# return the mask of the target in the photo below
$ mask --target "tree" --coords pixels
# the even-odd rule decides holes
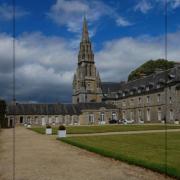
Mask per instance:
[[[156,60],[150,60],[143,64],[139,67],[130,73],[128,77],[128,81],[130,81],[141,78],[143,76],[147,76],[151,74],[156,73],[154,72],[158,69],[162,70],[166,70],[174,67],[175,66],[175,62],[173,61],[169,61],[162,59],[158,59]]]

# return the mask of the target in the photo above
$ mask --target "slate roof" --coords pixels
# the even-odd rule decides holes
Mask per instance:
[[[101,85],[103,93],[105,93],[114,92],[119,90],[121,85],[123,82],[102,82]]]
[[[113,105],[102,103],[89,103],[71,104],[18,104],[20,103],[16,104],[16,110],[15,108],[16,115],[77,115],[81,114],[81,111],[86,109],[86,110],[90,109],[93,110],[101,109],[99,108],[104,107],[107,109],[115,109],[117,108]],[[7,115],[12,115],[14,111],[13,105],[12,104],[8,104],[7,107]]]
[[[125,93],[126,95],[126,97],[131,95],[135,95],[138,91],[140,88],[142,93],[145,92],[145,88],[148,87],[149,87],[149,92],[151,92],[159,89],[165,87],[165,85],[166,81],[168,85],[173,84],[177,84],[177,86],[180,82],[180,66],[176,66],[175,68],[169,69],[170,70],[155,73],[146,77],[131,81],[124,83],[102,83],[102,89],[104,96],[104,100],[110,98],[119,98],[123,98],[123,95],[121,94]],[[113,85],[112,87],[111,89],[111,85]],[[109,91],[106,90],[108,89]],[[130,93],[133,92],[132,94]]]

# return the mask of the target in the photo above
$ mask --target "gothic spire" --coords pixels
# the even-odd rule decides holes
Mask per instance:
[[[86,18],[84,15],[83,26],[82,37],[82,41],[89,41],[89,36],[87,23]]]

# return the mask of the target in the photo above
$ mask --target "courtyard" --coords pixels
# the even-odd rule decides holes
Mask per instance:
[[[126,163],[109,158],[104,157],[92,152],[87,151],[60,141],[56,141],[56,136],[48,136],[39,134],[29,130],[23,127],[16,127],[16,138],[15,161],[16,179],[27,179],[33,180],[38,179],[42,180],[51,179],[96,179],[98,180],[103,179],[110,179],[114,180],[119,179],[153,179],[157,180],[161,179],[165,179],[165,175],[143,168],[134,165],[130,165]],[[12,179],[13,161],[13,156],[12,150],[13,144],[12,140],[13,136],[13,129],[5,129],[1,131],[0,142],[1,142],[0,159],[0,177],[4,180],[8,179]],[[81,137],[70,137],[66,140],[71,141],[77,142],[80,140],[84,145],[86,140]],[[107,137],[107,144],[111,141],[112,136]],[[116,137],[113,137],[115,144],[117,140]],[[90,138],[87,143],[87,144],[92,142]],[[99,145],[101,145],[105,142],[103,140]],[[74,138],[82,138],[82,140],[78,139],[71,139]],[[101,140],[97,136],[97,140]],[[126,138],[123,138],[125,143]],[[117,149],[117,146],[113,147]],[[171,179],[169,176],[167,179]],[[96,145],[97,141],[94,142]],[[96,147],[99,148],[98,144]],[[91,144],[93,147],[93,143]]]

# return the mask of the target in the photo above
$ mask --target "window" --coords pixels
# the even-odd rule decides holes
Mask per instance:
[[[122,106],[126,106],[126,102],[124,101],[123,100]]]
[[[21,116],[20,118],[20,122],[22,125],[23,121],[23,116]]]
[[[160,88],[160,84],[157,84],[157,88]]]
[[[160,102],[160,94],[158,94],[157,97],[157,102]]]
[[[117,115],[114,111],[112,114],[112,120],[117,120]]]
[[[55,119],[55,123],[58,124],[59,122],[58,116],[56,116]]]
[[[125,111],[123,111],[122,115],[122,119],[126,119]]]
[[[147,121],[150,121],[150,109],[147,109]]]
[[[169,97],[169,103],[172,104],[172,97]]]
[[[52,117],[49,117],[48,119],[48,123],[51,124],[52,122]]]
[[[131,105],[133,105],[134,99],[131,99],[130,101]]]
[[[35,120],[35,124],[38,124],[38,117],[36,115]]]
[[[104,112],[101,112],[100,115],[100,120],[101,122],[104,121]]]
[[[169,113],[170,119],[171,122],[174,118],[174,114],[172,108]]]
[[[150,96],[147,96],[147,103],[151,102],[150,101]]]
[[[94,123],[94,114],[89,114],[89,123],[92,124]]]
[[[125,95],[125,93],[123,93],[123,98]]]
[[[131,111],[130,114],[130,119],[133,120],[133,111]]]
[[[162,119],[162,117],[161,108],[158,108],[158,121],[161,121]]]
[[[147,86],[146,89],[146,91],[149,91],[149,86]]]
[[[141,91],[142,90],[138,89],[138,93],[141,93]]]
[[[140,109],[138,112],[138,118],[140,122],[142,119],[142,111]]]
[[[43,117],[41,118],[42,122],[42,126],[45,126],[46,124],[45,117]]]

